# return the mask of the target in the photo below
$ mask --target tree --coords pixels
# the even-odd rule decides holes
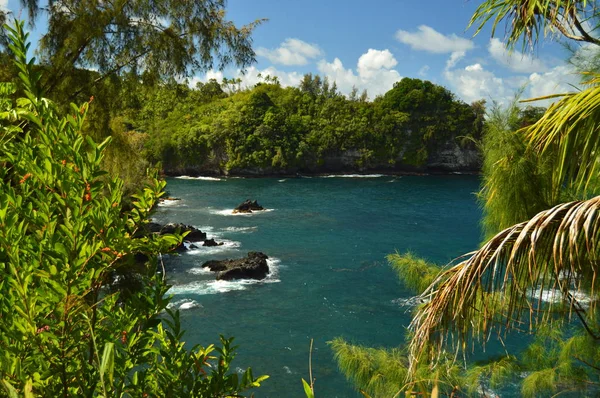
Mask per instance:
[[[183,1],[175,0],[144,0],[90,1],[67,0],[58,2],[51,1],[44,10],[48,16],[48,31],[40,41],[41,61],[50,68],[43,83],[45,91],[52,93],[77,68],[90,68],[98,70],[98,75],[87,84],[70,90],[69,94],[73,96],[94,86],[110,75],[126,70],[150,73],[160,77],[184,76],[213,67],[214,62],[219,69],[231,63],[243,68],[254,62],[254,53],[251,47],[251,33],[261,20],[239,28],[226,18],[224,0]],[[22,4],[28,8],[32,24],[39,18],[40,4],[35,0],[22,0]]]
[[[123,183],[119,178],[107,179],[100,166],[109,138],[99,144],[81,132],[91,100],[79,106],[72,104],[69,116],[61,117],[57,105],[42,96],[41,76],[26,55],[28,46],[21,22],[7,29],[16,66],[20,70],[19,87],[24,96],[13,101],[17,86],[12,83],[0,83],[0,319],[0,396],[60,396],[168,396],[215,397],[235,395],[259,385],[265,377],[254,378],[249,368],[241,378],[229,365],[236,354],[231,339],[222,338],[220,347],[185,347],[178,313],[168,309],[167,285],[157,270],[157,255],[167,251],[182,240],[182,235],[157,236],[144,232],[150,214],[164,190],[165,182],[155,181],[136,194],[131,211],[123,211],[121,206]],[[126,293],[112,289],[118,269],[137,267],[140,290]]]

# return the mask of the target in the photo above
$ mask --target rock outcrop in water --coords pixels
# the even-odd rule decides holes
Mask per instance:
[[[212,239],[208,239],[204,240],[203,246],[210,247],[221,246],[225,243],[221,242],[216,242],[213,237]]]
[[[267,262],[268,256],[260,252],[249,252],[247,257],[239,259],[213,260],[205,262],[202,266],[204,268],[209,268],[212,272],[217,272],[216,279],[221,280],[248,279],[254,279],[261,280],[266,278],[269,272],[269,268]]]
[[[233,210],[233,214],[242,213],[251,213],[254,211],[260,211],[265,209],[257,203],[257,200],[252,201],[248,199],[239,205]]]

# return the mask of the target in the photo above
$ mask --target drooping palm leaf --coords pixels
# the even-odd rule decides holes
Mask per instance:
[[[595,8],[595,1],[591,0],[485,0],[477,9],[470,21],[469,26],[476,26],[477,35],[487,23],[492,21],[492,35],[494,35],[497,27],[506,22],[506,44],[511,48],[521,39],[524,47],[528,44],[533,46],[540,37],[558,31],[564,36],[574,40],[592,43],[598,45],[600,41],[589,33],[595,29],[589,29],[589,18]]]
[[[564,95],[562,99],[551,105],[541,119],[527,130],[527,138],[534,149],[542,154],[553,153],[556,157],[556,165],[553,175],[554,197],[566,188],[565,184],[584,195],[597,192],[598,166],[600,150],[600,76],[595,76],[589,82],[589,87],[580,92]]]
[[[466,350],[467,344],[478,339],[483,343],[495,332],[501,337],[510,330],[532,330],[538,326],[553,322],[557,311],[578,317],[590,334],[595,333],[588,325],[581,299],[586,294],[592,297],[597,293],[600,238],[600,196],[588,200],[565,203],[539,213],[530,220],[515,225],[499,233],[468,258],[441,274],[421,297],[428,302],[418,310],[411,324],[414,336],[410,346],[412,369],[416,369],[416,363],[425,355],[429,359],[438,356],[449,341],[456,350]],[[551,295],[558,303],[544,301]],[[594,304],[592,299],[588,311],[593,312]]]

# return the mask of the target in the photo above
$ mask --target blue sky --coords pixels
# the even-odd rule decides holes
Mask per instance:
[[[431,0],[427,1],[401,0],[302,0],[228,0],[228,17],[240,25],[262,17],[269,20],[257,28],[253,36],[257,62],[242,75],[234,68],[197,74],[192,81],[226,77],[242,77],[244,84],[250,86],[258,81],[257,73],[276,75],[284,85],[296,85],[304,73],[317,73],[336,82],[340,90],[346,94],[355,86],[360,90],[367,89],[370,99],[390,89],[394,82],[404,77],[422,78],[447,87],[467,103],[479,99],[506,101],[521,87],[525,87],[524,97],[545,95],[570,90],[570,84],[579,80],[564,60],[568,54],[558,43],[546,40],[533,54],[508,53],[502,42],[504,30],[500,29],[492,40],[489,28],[473,38],[474,29],[466,30],[470,17],[481,2],[477,0]],[[0,7],[6,7],[15,13],[19,12],[19,0],[0,0]],[[45,21],[39,20],[38,30],[43,31]]]

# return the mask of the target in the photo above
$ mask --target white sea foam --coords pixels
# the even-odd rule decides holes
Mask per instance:
[[[188,270],[187,269],[187,273],[193,274],[196,275],[209,275],[214,273],[207,267],[196,267]]]
[[[219,253],[239,248],[241,246],[241,242],[237,241],[225,240],[219,240],[218,243],[223,243],[223,245],[217,246],[203,246],[201,242],[195,242],[194,244],[196,247],[192,249],[186,246],[189,249],[186,254],[195,255],[202,255]]]
[[[235,233],[250,233],[255,231],[259,228],[257,226],[245,227],[238,227],[230,226],[232,227],[227,227],[222,229],[223,231]]]
[[[211,232],[215,229],[214,228],[213,226],[198,226],[194,225],[194,227],[204,232]]]
[[[281,179],[277,181],[281,183],[287,181],[287,179]]]
[[[280,282],[279,278],[278,280],[279,275],[279,271],[281,267],[281,262],[279,259],[275,258],[267,258],[267,263],[269,267],[269,273],[266,279],[265,278],[265,282]]]
[[[333,175],[329,175],[321,176],[321,178],[376,178],[383,177],[386,175],[380,174],[331,174]]]
[[[158,204],[159,207],[172,207],[187,206],[179,199],[175,200],[171,199],[163,199],[165,200],[160,200]]]
[[[175,295],[188,294],[196,294],[201,295],[214,294],[246,289],[246,285],[250,284],[248,280],[232,281],[213,280],[209,281],[197,281],[182,285],[173,286],[167,293]]]
[[[532,298],[536,299],[541,297],[541,300],[548,303],[553,303],[553,304],[561,302],[565,300],[563,295],[560,290],[556,289],[545,289],[542,291],[539,289],[533,293]],[[590,296],[582,292],[572,291],[571,290],[571,294],[575,300],[585,307],[589,306],[589,305],[592,300]]]
[[[392,300],[392,303],[402,307],[409,306],[415,306],[420,304],[423,303],[423,299],[417,296],[413,296],[415,297],[405,298],[399,298]]]
[[[186,310],[196,308],[202,308],[202,305],[195,301],[196,300],[188,299],[181,299],[183,300],[179,300],[169,303],[167,307],[167,308],[171,309]]]
[[[215,177],[203,176],[196,177],[186,176],[177,176],[179,177],[174,177],[178,179],[193,180],[213,181],[224,181],[223,179]]]
[[[251,216],[255,215],[270,212],[275,210],[273,209],[267,209],[256,211],[251,212],[253,213],[238,213],[234,214],[233,211],[235,209],[226,209],[222,210],[210,210],[210,213],[213,214],[225,216]]]
[[[251,279],[227,281],[221,280],[210,280],[196,281],[186,284],[172,286],[168,292],[170,294],[176,295],[193,294],[202,295],[224,293],[234,291],[244,290],[252,285],[268,283],[276,283],[281,281],[278,279],[280,259],[269,258],[267,261],[270,271],[267,277],[263,280],[251,280]]]

